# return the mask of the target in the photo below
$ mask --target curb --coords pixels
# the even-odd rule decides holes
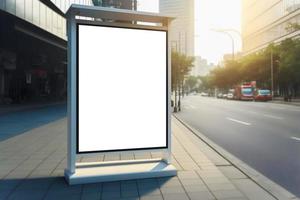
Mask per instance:
[[[296,106],[300,106],[300,102],[288,102],[280,101],[272,100],[274,101],[269,101],[272,103],[286,105]]]
[[[173,113],[174,118],[178,121],[189,130],[191,131],[191,133],[201,140],[212,149],[227,161],[243,173],[250,179],[276,199],[281,200],[299,200],[296,196],[288,191],[287,190],[271,180],[242,161],[209,139],[201,133],[190,126],[176,115],[176,114]]]

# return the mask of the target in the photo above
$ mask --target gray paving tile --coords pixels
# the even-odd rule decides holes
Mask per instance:
[[[177,175],[178,175],[178,178],[182,180],[183,179],[199,179],[198,174],[194,171],[179,171]]]
[[[200,179],[188,179],[184,180],[180,180],[183,186],[189,186],[200,185],[204,185],[204,182]]]
[[[26,179],[21,182],[18,186],[17,188],[18,190],[35,189],[40,189],[40,190],[49,188],[49,186],[56,180],[53,178],[46,178],[44,179]]]
[[[161,195],[161,192],[159,188],[145,188],[143,189],[138,189],[138,192],[141,197],[144,196],[151,196],[156,195],[154,196]]]
[[[180,180],[176,177],[171,177],[173,178],[162,178],[158,179],[160,187],[163,188],[170,187],[174,187],[181,186]]]
[[[170,194],[181,194],[185,193],[185,191],[181,186],[177,186],[175,187],[171,187],[161,188],[161,191],[163,195]]]
[[[160,195],[154,195],[152,196],[143,196],[139,198],[142,200],[164,200],[162,196]]]
[[[101,193],[85,193],[81,195],[81,200],[99,200],[101,197]]]
[[[6,189],[7,190],[12,189],[14,188],[22,182],[22,179],[3,179],[1,180],[0,181],[0,190]]]
[[[33,189],[29,190],[15,190],[6,198],[9,200],[21,200],[19,199],[26,200],[38,200],[42,199],[46,192],[46,190],[42,190]]]
[[[132,190],[122,190],[121,192],[121,196],[122,198],[127,197],[138,197],[139,195],[138,190],[136,189]]]
[[[102,184],[102,192],[113,192],[120,193],[121,189],[121,183],[117,181],[115,182],[106,182]]]
[[[139,190],[141,190],[154,189],[159,188],[160,185],[159,184],[157,180],[155,179],[141,179],[143,180],[138,180],[137,182],[137,186]]]
[[[233,185],[234,184],[229,183],[207,183],[208,188],[212,191],[225,190],[233,190],[237,188]]]
[[[96,183],[92,184],[87,184],[83,185],[82,192],[82,194],[99,194],[100,196],[102,189],[102,184],[100,183]]]
[[[73,200],[79,200],[81,199],[81,195],[79,194],[47,194],[44,199],[45,200],[70,200],[68,199]]]
[[[241,198],[245,198],[245,197],[240,191],[236,190],[223,190],[218,191],[213,191],[213,195],[218,199],[228,199]]]
[[[138,188],[137,182],[135,181],[122,181],[121,184],[121,191],[128,190],[137,190]]]
[[[198,192],[205,191],[209,191],[207,187],[204,185],[193,185],[191,186],[184,186],[185,191],[190,192],[196,192],[200,191]]]
[[[110,199],[121,198],[121,196],[120,192],[112,191],[103,191],[101,195],[101,199]]]
[[[250,200],[264,199],[265,200],[275,200],[275,198],[273,197],[260,187],[250,180],[248,179],[235,179],[237,180],[233,180],[233,181],[237,188],[241,190]]]
[[[202,177],[202,180],[206,183],[218,183],[223,184],[230,183],[229,179],[228,179],[225,177]]]
[[[6,199],[7,196],[11,193],[12,189],[1,189],[0,187],[0,200],[4,199],[2,200]]]
[[[232,166],[221,166],[217,168],[220,169],[221,172],[225,174],[224,175],[230,179],[239,179],[248,178],[243,173],[234,167]]]
[[[189,198],[185,193],[183,194],[169,194],[163,195],[164,200],[189,200]]]
[[[188,196],[189,196],[191,200],[207,200],[216,199],[210,192],[204,191],[200,191],[198,192],[188,192]]]

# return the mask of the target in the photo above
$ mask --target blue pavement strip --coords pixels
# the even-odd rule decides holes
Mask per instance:
[[[62,118],[66,116],[67,108],[66,104],[60,104],[56,105],[50,105],[40,108],[36,108],[32,110],[28,110],[9,113],[4,115],[0,115],[0,141],[2,141],[12,137],[23,133],[37,127],[44,125],[48,123]]]

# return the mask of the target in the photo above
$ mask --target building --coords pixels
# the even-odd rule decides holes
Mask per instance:
[[[289,29],[290,23],[300,23],[300,0],[270,0],[266,1],[258,0],[242,0],[242,31],[243,49],[243,53],[246,54],[257,51],[258,50],[264,48],[269,44],[273,42],[276,43],[281,41],[287,38],[298,37],[300,33],[300,31],[294,30]]]
[[[205,76],[209,74],[210,70],[212,70],[214,68],[214,64],[210,63],[208,63],[206,59],[204,59],[199,56],[195,56],[194,66],[190,73],[190,75],[195,76]]]
[[[137,0],[93,0],[94,5],[97,6],[109,7],[123,9],[133,10],[137,10]]]
[[[64,14],[72,3],[92,5],[92,2],[88,0],[76,0],[71,1],[59,0],[54,1],[46,0],[1,0],[0,3],[0,104],[21,103],[49,101],[66,100],[66,94],[67,45],[66,28],[66,21]]]
[[[0,0],[0,104],[20,103],[65,100],[67,91],[67,47],[66,24],[65,14],[72,3],[87,5],[93,5],[94,2],[101,2],[105,6],[129,9],[134,9],[136,5],[136,1],[132,0],[45,0]]]
[[[195,25],[194,27],[195,19],[194,4],[194,0],[159,0],[159,12],[167,15],[177,17],[171,24],[170,32],[170,36],[172,48],[182,53],[184,53],[190,56],[194,56],[194,49]]]

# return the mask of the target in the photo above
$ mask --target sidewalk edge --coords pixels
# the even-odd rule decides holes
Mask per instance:
[[[291,193],[284,188],[279,185],[271,180],[242,161],[209,139],[200,132],[196,130],[190,126],[183,120],[179,118],[176,114],[173,114],[173,115],[177,121],[178,121],[194,134],[195,136],[201,140],[217,153],[226,160],[239,170],[246,175],[253,181],[263,189],[275,198],[281,200],[285,199],[290,200],[294,200],[298,199],[295,195]]]
[[[300,107],[300,102],[289,102],[279,101],[273,100],[269,102],[272,102],[270,103],[285,105],[297,106]]]

